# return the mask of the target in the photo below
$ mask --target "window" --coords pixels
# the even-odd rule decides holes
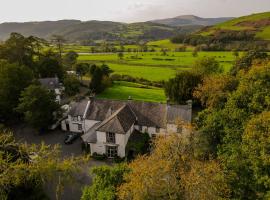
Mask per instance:
[[[74,121],[78,121],[78,117],[76,116],[71,119]]]
[[[156,129],[156,133],[160,133],[160,128],[157,127]]]
[[[142,126],[139,126],[139,131],[142,132]]]
[[[109,143],[114,143],[115,145],[115,133],[107,132],[106,135],[106,142]]]
[[[183,127],[179,126],[177,128],[177,133],[181,133],[182,132],[182,128]]]
[[[82,124],[78,124],[78,130],[82,130]]]
[[[117,146],[106,146],[106,153],[108,157],[109,158],[113,158],[117,156],[118,155],[118,151]]]

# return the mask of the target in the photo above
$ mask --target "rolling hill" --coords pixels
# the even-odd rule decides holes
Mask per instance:
[[[59,21],[29,22],[21,23],[6,23],[0,24],[0,40],[4,40],[9,37],[10,33],[15,32],[23,34],[24,36],[28,36],[32,35],[46,39],[50,39],[54,35],[61,35],[70,42],[78,42],[96,40],[119,41],[123,40],[124,41],[151,40],[156,40],[168,38],[180,33],[190,33],[201,28],[197,26],[181,27],[174,27],[166,25],[149,22],[133,23],[129,24],[117,22],[105,21],[90,21],[68,20],[61,20]]]
[[[270,40],[270,12],[266,12],[262,13],[258,13],[233,19],[216,25],[211,27],[208,27],[199,32],[200,35],[207,36],[214,35],[218,32],[223,31],[223,32],[230,31],[249,32],[254,34],[256,40],[257,39]]]
[[[188,26],[193,25],[206,26],[215,25],[215,24],[230,20],[233,18],[229,17],[213,18],[202,18],[197,16],[191,15],[181,15],[183,16],[179,16],[172,18],[163,19],[155,20],[150,21],[152,22],[166,25],[175,26]]]

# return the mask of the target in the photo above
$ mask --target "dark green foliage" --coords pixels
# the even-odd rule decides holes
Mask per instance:
[[[192,99],[194,90],[198,85],[201,81],[201,75],[199,74],[188,71],[184,71],[179,73],[178,73],[175,78],[168,80],[170,81],[165,82],[165,93],[167,97],[168,97],[170,101],[175,102],[181,104],[186,103],[186,101]]]
[[[33,76],[29,68],[22,66],[17,65],[19,64],[10,64],[6,61],[2,60],[0,62],[0,119],[9,119],[15,115],[13,114],[15,114],[13,109],[18,105],[21,91],[28,86],[29,86],[33,78]]]
[[[57,57],[53,54],[50,53],[44,56],[39,60],[38,65],[37,74],[42,78],[54,77],[58,77],[61,81],[62,80],[64,75],[64,71],[62,66]]]
[[[75,94],[79,93],[80,89],[80,82],[77,77],[76,75],[66,75],[64,79],[65,93],[70,96],[77,95]]]
[[[66,53],[63,57],[63,62],[66,68],[68,69],[72,69],[75,64],[76,64],[78,56],[79,56],[76,52],[72,51],[70,51]]]
[[[126,148],[126,152],[128,153],[132,152],[134,154],[129,156],[132,156],[133,156],[145,154],[149,151],[149,146],[150,138],[148,133],[145,133],[136,132],[132,133],[127,144]],[[130,155],[126,155],[128,156]]]
[[[92,65],[90,69],[91,81],[89,86],[92,92],[96,93],[100,93],[101,92],[109,85],[110,85],[111,81],[110,82],[109,76],[112,71],[110,69],[107,65],[98,66],[94,65]]]
[[[90,65],[87,63],[78,63],[77,65],[76,63],[75,69],[77,74],[81,77],[87,74],[88,73],[90,73]]]
[[[206,57],[196,60],[196,61],[193,67],[192,66],[192,71],[194,71],[196,73],[200,74],[204,76],[206,75],[222,73],[223,71],[222,67],[220,66],[218,61],[213,57]]]
[[[24,117],[25,121],[35,128],[38,129],[46,129],[51,125],[54,123],[56,118],[59,113],[59,105],[55,100],[55,94],[47,89],[39,85],[31,85],[25,89],[21,94],[20,102],[16,110],[24,115]]]
[[[81,200],[115,200],[116,198],[116,188],[123,182],[123,178],[124,174],[128,172],[127,166],[125,165],[117,165],[113,167],[106,166],[96,167],[91,170],[91,174],[95,175],[94,176],[93,184],[84,188]]]
[[[238,59],[237,60],[235,64],[231,70],[231,74],[234,75],[235,75],[241,70],[245,70],[245,71],[249,70],[252,65],[252,62],[256,60],[257,59],[266,59],[268,57],[267,53],[260,51],[253,50],[243,54],[245,55]]]
[[[20,65],[24,65],[29,67],[33,69],[35,64],[34,59],[35,56],[39,56],[40,54],[40,50],[42,45],[46,45],[45,44],[44,40],[32,36],[28,37],[24,37],[23,35],[16,33],[11,33],[10,37],[5,43],[0,46],[0,59],[5,59],[9,62],[12,63],[19,63]]]

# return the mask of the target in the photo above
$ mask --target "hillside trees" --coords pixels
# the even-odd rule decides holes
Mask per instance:
[[[184,71],[179,73],[178,73],[175,78],[171,79],[168,80],[170,81],[165,82],[165,86],[164,87],[166,96],[171,100],[169,101],[175,102],[181,104],[185,103],[188,100],[192,99],[192,95],[196,86],[200,83],[201,79],[201,75],[188,71]]]
[[[35,128],[38,129],[46,130],[48,127],[54,123],[56,118],[60,111],[59,105],[55,100],[55,94],[43,87],[39,85],[31,85],[25,89],[21,94],[21,98],[18,100],[20,101],[16,109],[16,110],[24,115],[24,117],[25,121]]]
[[[70,96],[76,95],[80,90],[80,82],[77,77],[76,75],[66,75],[63,82],[65,86],[65,93]]]
[[[196,87],[201,83],[203,77],[206,77],[212,74],[218,74],[222,72],[222,69],[219,64],[215,59],[210,57],[211,58],[205,57],[207,58],[199,58],[195,63],[193,66],[191,71],[187,71],[179,72],[176,76],[176,77],[166,82],[164,87],[166,96],[172,101],[178,103],[184,103],[188,100],[192,99],[193,97],[193,91],[194,93]]]
[[[233,189],[232,192],[233,198],[242,199],[265,199],[269,193],[269,187],[267,183],[269,180],[269,171],[265,170],[267,163],[261,159],[267,158],[268,154],[266,150],[269,142],[267,138],[268,130],[267,125],[269,116],[267,114],[270,107],[270,89],[270,78],[269,63],[268,59],[258,60],[254,63],[253,61],[247,63],[246,67],[242,68],[235,76],[225,75],[218,77],[209,77],[196,89],[195,96],[198,96],[206,107],[204,111],[199,114],[197,121],[197,125],[201,134],[208,142],[208,149],[205,149],[211,157],[213,156],[222,161],[228,173],[228,181]],[[248,66],[248,63],[255,64]],[[264,138],[263,141],[259,138]]]
[[[47,199],[43,191],[42,187],[47,183],[56,185],[56,188],[61,188],[66,184],[74,180],[75,174],[80,171],[79,163],[84,160],[81,158],[72,158],[60,159],[60,150],[58,146],[35,145],[30,145],[20,144],[16,142],[11,132],[7,131],[1,131],[0,136],[0,177],[0,199]],[[56,193],[56,198],[61,197],[61,191],[54,188],[52,188]]]
[[[90,73],[91,79],[89,87],[90,87],[91,91],[95,93],[99,93],[101,92],[107,87],[111,84],[111,80],[110,80],[109,76],[112,72],[110,68],[106,65],[105,65],[100,66],[92,65],[90,69]]]
[[[18,33],[11,33],[10,38],[5,41],[0,47],[0,59],[5,59],[9,62],[12,63],[17,63],[20,65],[24,65],[32,69],[33,70],[35,66],[34,63],[35,65],[34,57],[37,56],[39,57],[41,53],[40,48],[41,50],[41,46],[46,45],[46,42],[43,40],[32,36],[26,37]]]
[[[1,60],[0,63],[0,119],[9,119],[13,116],[14,118],[15,113],[14,109],[18,104],[21,91],[26,87],[29,86],[32,80],[33,76],[33,74],[30,69],[24,66],[20,66],[19,64],[11,64],[4,60]]]
[[[149,156],[141,156],[128,165],[130,172],[124,175],[124,182],[118,189],[118,194],[119,199],[200,199],[225,199],[229,197],[230,193],[221,165],[216,161],[202,161],[195,158],[192,142],[196,136],[192,134],[187,136],[173,134],[167,137],[157,138],[154,150]]]
[[[69,69],[73,69],[73,68],[77,62],[77,59],[79,55],[74,51],[70,51],[66,53],[63,57],[63,62],[66,68]]]
[[[92,169],[91,170],[91,174],[95,175],[92,186],[87,186],[83,189],[83,193],[81,199],[82,200],[112,200],[116,199],[116,190],[119,185],[122,184],[123,180],[123,175],[128,172],[128,167],[124,164],[120,165],[117,165],[113,167],[105,166],[96,167]]]

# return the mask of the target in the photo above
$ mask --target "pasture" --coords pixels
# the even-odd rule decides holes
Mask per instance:
[[[108,65],[113,70],[115,74],[128,75],[137,78],[143,78],[152,81],[158,81],[167,80],[175,76],[178,71],[189,70],[196,60],[196,59],[204,57],[215,57],[223,67],[225,72],[229,71],[235,59],[232,52],[199,52],[197,57],[193,57],[192,52],[170,52],[166,53],[166,55],[161,52],[144,52],[142,53],[125,53],[123,59],[119,59],[118,55],[116,53],[98,54],[81,54],[78,59],[80,62],[99,63],[104,63]]]
[[[131,96],[133,100],[141,101],[154,102],[160,102],[164,103],[166,102],[166,98],[163,89],[149,86],[146,86],[141,84],[122,81],[115,81],[112,87],[107,88],[106,90],[97,96],[97,98],[107,99],[111,99],[126,100]]]

